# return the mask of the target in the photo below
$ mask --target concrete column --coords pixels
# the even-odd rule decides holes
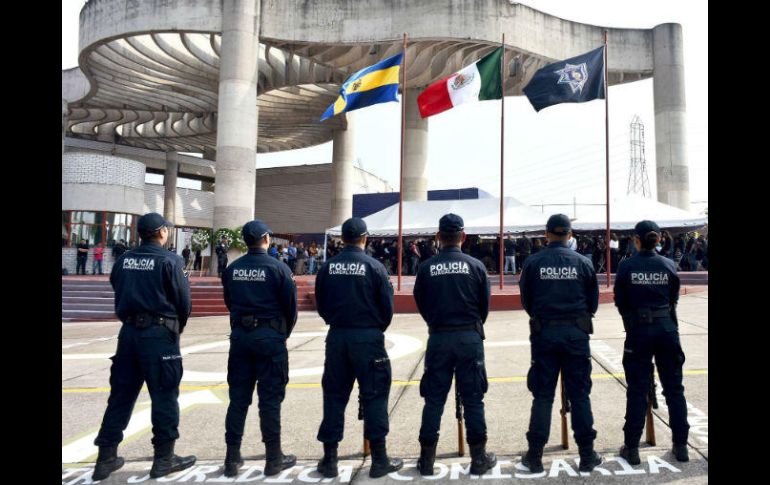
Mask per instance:
[[[656,147],[657,198],[661,202],[690,211],[689,175],[686,148],[686,110],[682,32],[681,25],[669,23],[656,26],[653,30],[653,77]]]
[[[66,127],[67,128],[69,110],[67,101],[62,97],[62,155],[64,154],[65,146]]]
[[[353,162],[355,149],[354,138],[355,113],[351,112],[344,115],[347,119],[347,129],[335,130],[333,136],[332,176],[331,189],[331,207],[329,223],[329,228],[339,225],[352,216],[352,205],[354,170]]]
[[[204,148],[203,155],[203,159],[212,161],[216,161],[216,150],[212,148]],[[201,182],[201,191],[215,192],[215,185],[213,181],[211,182]]]
[[[427,201],[427,179],[426,175],[428,144],[428,120],[420,117],[417,101],[417,97],[422,89],[407,89],[405,139],[406,143],[403,178],[403,201]]]
[[[176,224],[175,217],[175,208],[177,181],[179,166],[178,161],[172,157],[173,153],[167,153],[166,167],[164,175],[164,207],[163,214],[164,218]],[[175,245],[175,230],[171,230],[169,234],[169,245]]]
[[[213,229],[239,227],[254,218],[255,182],[258,113],[257,100],[259,12],[260,0],[223,0],[222,5],[222,34],[218,97],[215,198]],[[216,258],[214,254],[209,274],[216,274]]]
[[[207,160],[216,161],[216,150],[214,149],[208,148],[204,148],[203,155],[203,159]]]

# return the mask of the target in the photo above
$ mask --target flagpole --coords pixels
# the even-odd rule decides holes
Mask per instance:
[[[605,112],[605,131],[606,165],[606,248],[606,262],[605,266],[607,275],[607,287],[611,287],[611,260],[610,237],[610,187],[609,164],[609,136],[608,93],[608,56],[607,52],[608,40],[608,31],[604,30],[604,82]]]
[[[403,252],[403,237],[402,232],[403,210],[403,175],[405,152],[405,117],[407,88],[406,83],[406,62],[407,54],[406,50],[407,42],[407,34],[403,33],[403,54],[401,63],[402,81],[402,94],[401,103],[402,107],[401,126],[401,142],[399,196],[399,217],[398,240],[398,262],[397,291],[401,291],[402,264]]]
[[[505,34],[502,33],[501,47],[502,51],[500,64],[502,93],[501,100],[501,130],[500,134],[501,138],[500,159],[500,230],[499,255],[500,270],[499,283],[501,291],[504,286],[504,242],[503,238],[504,224],[504,106],[505,74],[504,70],[505,46]],[[515,273],[515,263],[514,265],[514,275]]]

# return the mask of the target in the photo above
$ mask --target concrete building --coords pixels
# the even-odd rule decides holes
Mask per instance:
[[[68,138],[112,145],[115,156],[126,156],[131,149],[143,150],[147,168],[169,173],[166,197],[168,213],[176,215],[173,177],[200,174],[214,179],[213,227],[229,227],[256,214],[259,183],[254,161],[256,154],[311,146],[333,140],[333,166],[331,172],[331,210],[325,226],[336,225],[352,213],[352,134],[356,124],[353,116],[337,116],[319,124],[320,114],[335,100],[340,84],[353,72],[400,52],[402,33],[410,33],[405,71],[408,78],[404,194],[406,200],[424,200],[427,196],[427,165],[429,122],[418,117],[415,100],[421,88],[471,63],[497,48],[503,31],[508,41],[505,52],[506,96],[517,96],[540,66],[594,49],[603,43],[603,27],[568,21],[510,1],[451,0],[447,2],[304,0],[201,0],[193,2],[90,0],[80,14],[79,67],[62,72],[63,157]],[[688,210],[690,201],[685,139],[685,103],[681,25],[663,24],[650,29],[609,28],[609,85],[614,85],[654,77],[658,200]],[[174,152],[206,153],[205,160],[181,157]],[[84,190],[90,181],[67,187]]]
[[[165,176],[163,184],[145,183],[145,173],[159,173],[159,171],[132,158],[109,155],[103,152],[80,148],[64,152],[62,176],[62,267],[74,274],[76,267],[76,246],[80,239],[86,239],[92,247],[101,241],[107,248],[103,265],[104,272],[109,274],[113,261],[110,249],[113,243],[121,239],[128,241],[137,240],[135,229],[137,216],[149,212],[157,212],[174,221],[177,228],[173,232],[177,254],[181,254],[186,239],[183,234],[193,229],[212,229],[214,222],[215,195],[213,178],[198,176],[202,186],[201,190],[175,187],[172,191]],[[320,242],[332,213],[332,189],[333,167],[331,163],[258,169],[255,203],[257,217],[267,222],[277,235],[294,238],[299,236],[315,238]],[[351,167],[351,190],[356,194],[393,193],[393,188],[389,183],[358,167]],[[186,166],[187,157],[180,157],[177,165]],[[202,252],[203,258],[211,258],[210,248]],[[89,254],[87,273],[91,272],[92,255]],[[173,192],[173,207],[169,208],[169,196]],[[233,227],[241,226],[247,219],[236,223]],[[189,178],[183,171],[181,177]]]

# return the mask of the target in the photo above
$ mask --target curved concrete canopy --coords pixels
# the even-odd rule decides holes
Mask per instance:
[[[350,73],[400,51],[403,31],[410,35],[406,67],[409,87],[420,87],[453,73],[499,46],[501,32],[506,32],[506,95],[518,95],[537,69],[548,63],[591,50],[602,43],[604,28],[565,20],[508,1],[454,0],[439,9],[436,4],[403,0],[261,0],[258,99],[259,113],[258,152],[278,151],[315,145],[332,139],[332,131],[345,125],[340,116],[319,124],[320,113],[336,99],[336,89]],[[85,98],[70,103],[68,130],[83,138],[110,139],[116,131],[124,144],[170,151],[199,151],[216,146],[216,120],[222,15],[221,0],[200,0],[193,2],[90,0],[80,12],[80,66],[91,86]],[[616,84],[652,77],[652,29],[610,29],[609,34],[609,84]]]
[[[170,151],[199,151],[216,147],[216,113],[217,109],[220,35],[196,33],[155,33],[126,36],[92,46],[81,52],[80,60],[85,76],[91,87],[87,94],[70,103],[68,130],[77,136],[88,139],[111,140],[114,132],[120,135],[120,144]],[[259,108],[258,152],[266,152],[302,148],[331,140],[333,130],[342,128],[345,122],[338,118],[322,124],[317,123],[321,114],[336,97],[337,86],[344,81],[344,73],[270,46],[261,45],[259,56],[258,104]]]

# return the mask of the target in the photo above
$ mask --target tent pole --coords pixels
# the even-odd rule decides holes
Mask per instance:
[[[325,231],[324,234],[324,249],[323,260],[324,264],[326,262],[327,254],[327,245],[328,235],[328,231]]]

